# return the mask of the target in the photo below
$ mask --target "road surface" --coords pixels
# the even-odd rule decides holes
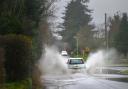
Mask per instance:
[[[100,69],[101,68],[105,70],[105,69],[109,70],[107,69],[112,70],[116,70],[123,71],[128,70],[128,67],[126,67],[120,66],[122,67],[114,66],[108,66],[104,67],[99,67],[96,69]]]
[[[94,77],[91,76],[86,74],[76,73],[77,74],[64,75],[60,75],[62,76],[58,75],[54,76],[52,75],[42,76],[42,80],[45,87],[46,85],[46,89],[128,89],[128,83],[119,82],[107,80],[101,79]]]

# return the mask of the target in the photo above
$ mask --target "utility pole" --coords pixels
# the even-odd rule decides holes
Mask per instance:
[[[106,62],[108,62],[109,58],[108,60],[108,47],[109,49],[108,41],[108,37],[110,36],[108,36],[107,23],[107,13],[105,13],[105,43],[107,54],[106,54],[107,56],[106,60],[107,58]]]
[[[107,51],[108,49],[108,37],[107,24],[107,13],[105,13],[105,44]]]
[[[79,51],[78,46],[78,38],[76,38],[77,45],[76,43],[77,49],[77,58],[78,56],[78,49]]]

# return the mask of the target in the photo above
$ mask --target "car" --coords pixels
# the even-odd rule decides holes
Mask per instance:
[[[69,56],[67,52],[68,51],[62,51],[61,54],[61,55],[64,59],[66,64],[68,61]]]
[[[61,54],[63,56],[68,56],[68,55],[67,51],[62,51]]]
[[[85,70],[86,66],[85,67],[85,63],[83,59],[84,58],[69,58],[67,63],[68,65],[68,69],[70,69],[72,71],[77,71],[75,70],[79,71],[77,70],[82,71],[80,70]]]

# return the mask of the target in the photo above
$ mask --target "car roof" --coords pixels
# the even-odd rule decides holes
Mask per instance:
[[[84,59],[82,58],[68,58],[71,59]]]
[[[67,51],[62,51],[61,54],[64,55],[68,55]]]

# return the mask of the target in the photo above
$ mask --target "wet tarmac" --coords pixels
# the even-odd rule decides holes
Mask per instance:
[[[42,80],[44,85],[46,88],[47,89],[128,89],[128,83],[113,81],[103,79],[88,75],[89,74],[76,73],[75,74],[59,75],[50,75],[42,76]]]

